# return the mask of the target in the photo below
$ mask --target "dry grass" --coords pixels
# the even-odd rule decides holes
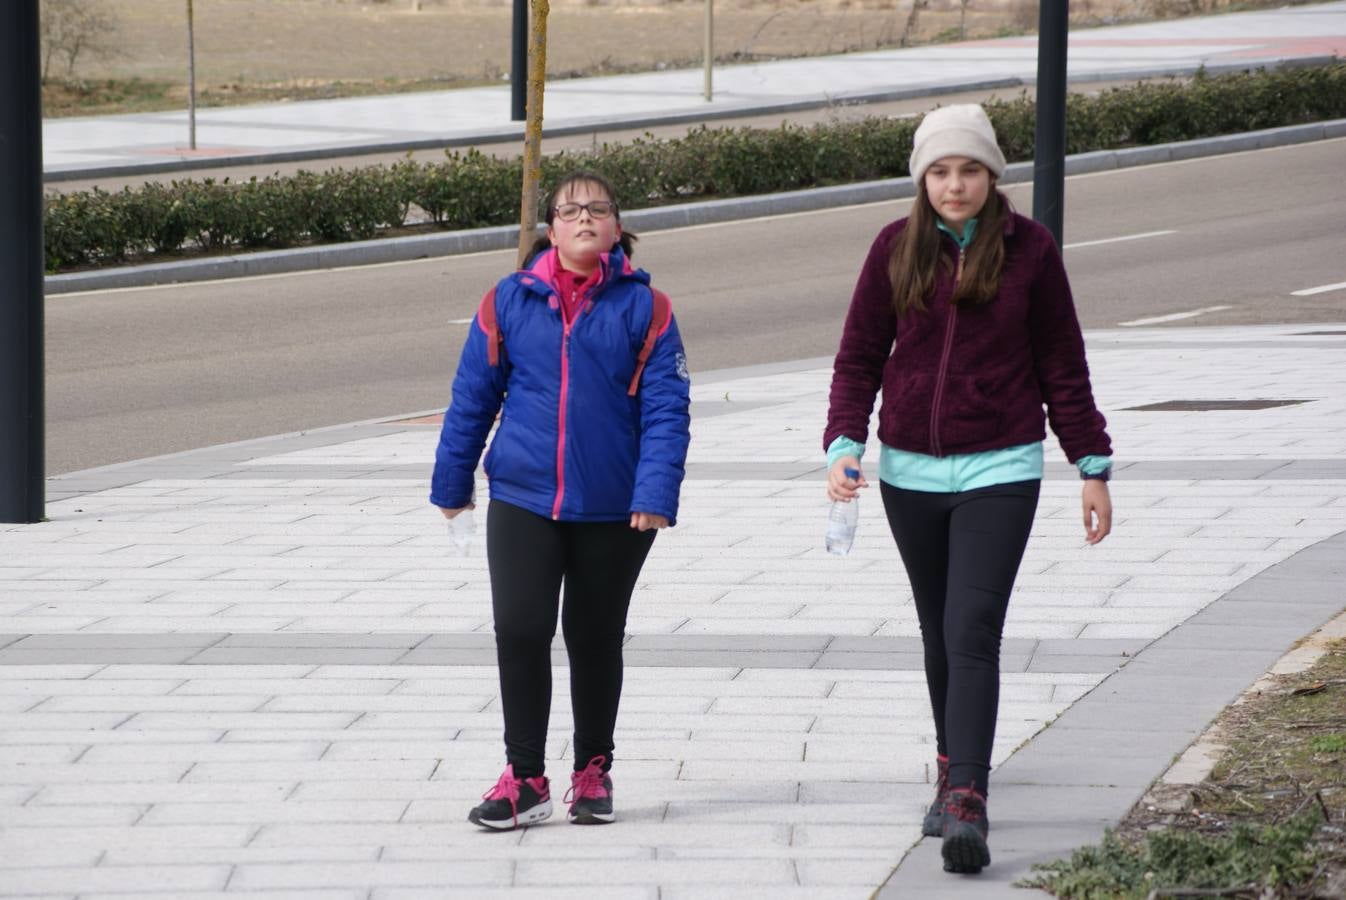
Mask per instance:
[[[1319,876],[1312,886],[1278,895],[1285,898],[1346,898],[1346,640],[1329,647],[1328,653],[1308,672],[1277,678],[1271,688],[1226,709],[1214,727],[1230,744],[1209,777],[1195,788],[1156,786],[1119,826],[1118,835],[1136,842],[1157,828],[1176,828],[1214,835],[1225,834],[1238,823],[1271,824],[1286,822],[1304,811],[1316,812],[1325,819],[1314,839],[1323,856]]]
[[[195,4],[198,103],[222,105],[449,88],[500,82],[508,77],[511,10],[510,0],[422,0],[416,12],[409,0],[216,0]],[[972,0],[964,10],[957,0],[929,0],[909,30],[912,0],[719,0],[715,7],[716,59],[726,62],[814,55],[1023,32],[1037,24],[1034,0]],[[44,98],[47,115],[95,114],[185,107],[186,35],[184,0],[88,0],[119,22],[111,57],[81,57],[70,80],[51,85]],[[549,26],[549,75],[559,77],[700,65],[704,7],[699,0],[553,0]],[[1075,0],[1071,14],[1080,23],[1137,19],[1161,8],[1185,13],[1190,8],[1231,6],[1234,0]],[[1239,0],[1241,5],[1272,5],[1277,0]]]

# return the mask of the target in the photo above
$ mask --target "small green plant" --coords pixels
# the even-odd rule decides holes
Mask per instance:
[[[1282,825],[1253,826],[1241,823],[1221,836],[1209,836],[1196,832],[1167,829],[1149,834],[1142,845],[1125,844],[1109,831],[1100,845],[1077,850],[1069,860],[1035,867],[1039,873],[1023,881],[1021,886],[1042,888],[1065,900],[1138,900],[1180,891],[1228,891],[1229,895],[1268,896],[1278,887],[1302,882],[1314,874],[1316,855],[1309,841],[1322,817],[1309,811]]]
[[[1326,735],[1314,736],[1309,742],[1309,748],[1313,753],[1330,754],[1339,754],[1346,753],[1346,734],[1335,733]]]

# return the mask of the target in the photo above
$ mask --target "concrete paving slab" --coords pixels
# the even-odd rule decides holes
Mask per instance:
[[[1073,484],[1049,478],[1003,649],[1001,712],[991,793],[995,864],[979,879],[952,879],[940,870],[935,842],[916,842],[934,755],[916,616],[880,516],[843,567],[818,553],[815,528],[798,526],[796,510],[817,500],[815,483],[775,477],[688,481],[683,524],[660,538],[632,614],[616,773],[621,824],[604,832],[603,853],[614,860],[660,861],[672,873],[654,888],[663,896],[866,896],[902,861],[889,892],[1023,897],[1008,881],[1032,861],[1063,855],[1120,815],[1178,751],[1287,645],[1346,604],[1332,560],[1346,557],[1346,515],[1323,499],[1346,495],[1346,481],[1331,467],[1275,479],[1288,450],[1250,437],[1236,443],[1245,457],[1215,466],[1190,456],[1224,434],[1199,416],[1166,430],[1103,399],[1134,478],[1116,489],[1136,511],[1096,553],[1080,553]],[[0,530],[3,541],[30,540],[64,568],[59,579],[0,555],[0,659],[36,638],[40,656],[0,667],[0,822],[16,806],[24,826],[0,837],[0,857],[60,840],[74,852],[49,866],[79,874],[105,851],[104,865],[157,867],[179,831],[183,866],[274,867],[291,850],[293,887],[257,887],[260,896],[329,890],[315,870],[331,862],[396,864],[358,869],[375,893],[405,890],[452,896],[450,884],[412,885],[422,867],[582,859],[589,833],[558,822],[517,835],[480,835],[459,821],[503,765],[485,560],[445,561],[440,540],[424,532],[422,475],[379,479],[394,458],[427,451],[425,426],[359,426],[160,465],[148,460],[88,484],[76,503],[53,502],[51,523]],[[1099,382],[1131,406],[1177,379],[1195,387],[1243,385],[1247,344],[1266,354],[1280,395],[1346,389],[1333,347],[1298,347],[1277,326],[1088,334]],[[812,360],[693,387],[704,400],[726,389],[751,400],[695,426],[749,434],[825,396],[829,363]],[[558,640],[550,759],[558,791],[572,762],[565,653]],[[1346,418],[1287,407],[1281,428],[1300,422],[1346,441]],[[746,540],[723,515],[732,506],[785,524]],[[897,811],[885,829],[854,823],[877,795]],[[815,435],[770,450],[816,466]],[[772,864],[703,877],[703,862]],[[139,825],[117,825],[136,804],[160,808]],[[1171,515],[1181,509],[1228,510],[1218,521]],[[460,891],[520,891],[506,878]],[[119,565],[84,565],[87,557],[125,552]],[[181,573],[162,579],[143,575],[154,560]],[[192,655],[159,663],[142,655],[167,649]],[[344,507],[358,499],[369,509],[357,518]],[[1172,347],[1191,347],[1174,369]],[[103,825],[76,822],[85,809]],[[778,863],[794,874],[776,884]]]

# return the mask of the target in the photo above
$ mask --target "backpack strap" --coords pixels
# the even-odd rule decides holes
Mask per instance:
[[[633,397],[637,394],[643,370],[657,340],[667,328],[671,319],[671,301],[667,294],[651,287],[652,299],[652,317],[642,346],[637,356],[637,363],[628,390],[628,395]]]
[[[492,287],[482,298],[477,313],[477,323],[486,336],[488,363],[491,367],[497,367],[500,362],[500,355],[503,344],[503,337],[497,324],[495,304],[496,288]]]

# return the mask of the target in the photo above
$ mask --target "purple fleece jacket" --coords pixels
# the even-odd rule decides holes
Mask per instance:
[[[1111,444],[1092,394],[1083,341],[1061,256],[1048,230],[1031,220],[1014,213],[1005,227],[1006,254],[997,298],[980,306],[951,306],[955,265],[941,268],[926,310],[897,319],[887,265],[895,239],[907,222],[904,218],[885,227],[875,239],[857,282],[835,361],[824,449],[839,435],[864,443],[876,393],[883,388],[877,436],[887,446],[937,457],[999,449],[1044,439],[1047,418],[1070,462],[1088,455],[1111,455]],[[956,263],[957,249],[951,237],[944,235],[943,250]]]

